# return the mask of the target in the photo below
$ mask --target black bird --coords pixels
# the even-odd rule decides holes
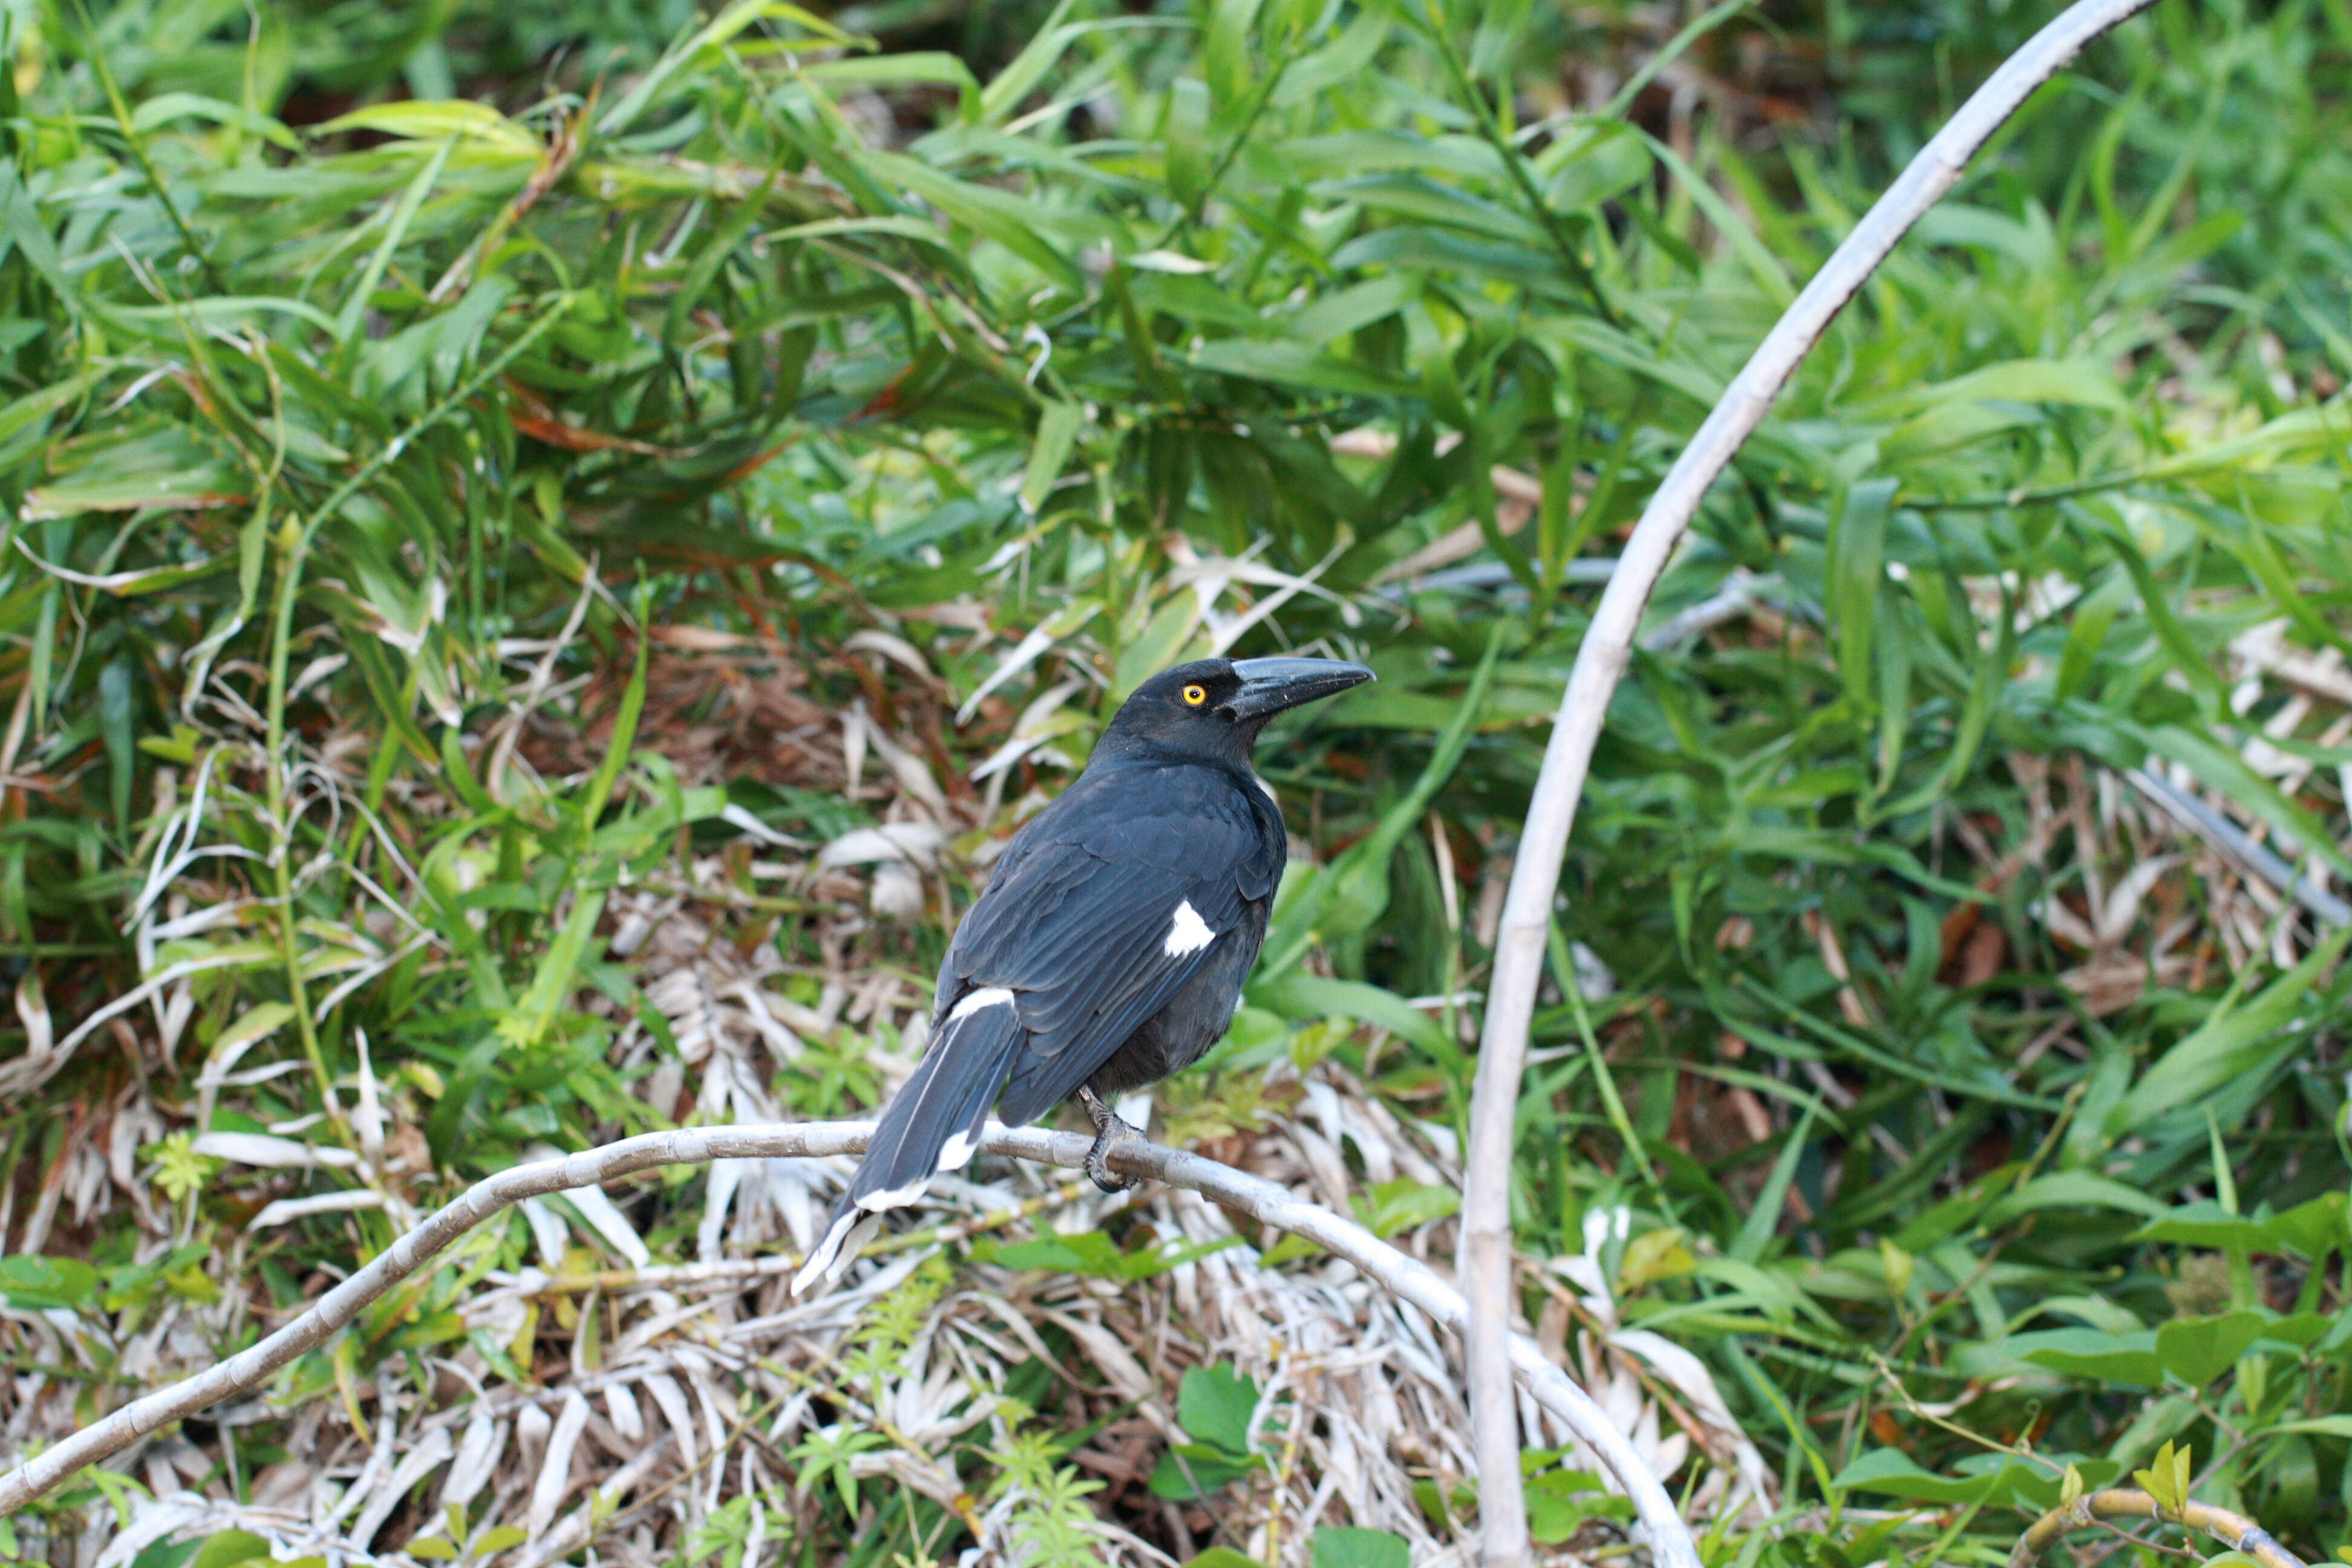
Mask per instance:
[[[1139,1135],[1114,1114],[1108,1101],[1194,1063],[1225,1031],[1262,942],[1287,852],[1283,818],[1249,762],[1254,742],[1273,715],[1372,679],[1370,669],[1341,661],[1281,658],[1190,662],[1150,678],[1120,707],[1077,780],[1016,835],[952,940],[939,975],[929,1048],[884,1111],[868,1152],[824,1235],[793,1279],[795,1293],[843,1268],[853,1230],[919,1198],[932,1175],[967,1163],[992,1108],[1007,1124],[1027,1123],[1075,1096],[1098,1133],[1086,1172],[1106,1192],[1134,1184],[1108,1171],[1104,1155],[1114,1139]]]

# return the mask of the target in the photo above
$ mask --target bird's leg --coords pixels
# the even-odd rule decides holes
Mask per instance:
[[[1141,1179],[1111,1172],[1106,1162],[1107,1152],[1115,1140],[1141,1138],[1143,1133],[1124,1121],[1090,1087],[1080,1086],[1076,1096],[1096,1130],[1097,1138],[1084,1163],[1085,1173],[1102,1192],[1116,1194],[1139,1185]]]

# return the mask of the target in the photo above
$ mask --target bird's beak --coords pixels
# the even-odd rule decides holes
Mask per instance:
[[[1372,671],[1360,665],[1336,660],[1285,658],[1267,658],[1236,661],[1233,668],[1244,683],[1226,708],[1239,720],[1261,719],[1339,692],[1375,679]]]

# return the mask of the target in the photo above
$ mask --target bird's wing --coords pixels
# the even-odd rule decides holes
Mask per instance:
[[[959,930],[944,967],[957,997],[991,986],[1010,990],[1028,1039],[1025,1056],[1055,1060],[1040,1080],[1062,1085],[1057,1100],[1084,1081],[1179,989],[1219,942],[1240,940],[1245,905],[1269,897],[1280,868],[1280,848],[1240,784],[1218,769],[1163,767],[1117,771],[1102,784],[1071,790],[1001,869]]]
[[[1010,1121],[1025,1121],[1072,1093],[1223,943],[1257,940],[1263,928],[1245,920],[1247,906],[1270,897],[1283,861],[1279,823],[1234,776],[1211,768],[1154,767],[1091,771],[1023,830],[955,937],[942,969],[931,1043],[916,1071],[883,1111],[866,1159],[793,1284],[796,1293],[845,1267],[858,1228],[884,1210],[913,1202],[935,1173],[961,1166],[973,1154],[992,1104]]]

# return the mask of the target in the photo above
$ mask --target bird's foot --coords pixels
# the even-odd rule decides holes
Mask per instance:
[[[1141,1140],[1143,1134],[1122,1119],[1089,1088],[1082,1086],[1076,1095],[1097,1131],[1096,1140],[1086,1158],[1083,1168],[1088,1178],[1105,1194],[1118,1194],[1141,1185],[1141,1178],[1113,1172],[1107,1163],[1108,1152],[1116,1142],[1125,1139]]]

